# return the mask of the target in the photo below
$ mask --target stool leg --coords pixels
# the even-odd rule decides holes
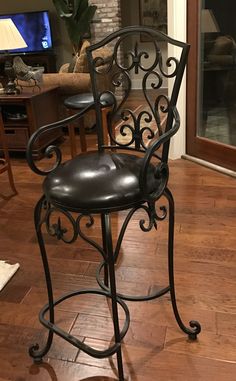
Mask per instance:
[[[114,266],[115,266],[113,250],[112,243],[112,239],[110,221],[110,216],[107,214],[103,214],[102,217],[104,229],[107,253],[107,258],[109,273],[110,290],[112,302],[112,310],[115,340],[116,343],[121,343],[120,334],[119,323],[117,303],[116,284],[115,275],[115,271]],[[122,360],[121,345],[117,352],[117,360],[119,379],[120,381],[124,381],[123,364]]]
[[[107,256],[107,250],[106,233],[106,225],[104,220],[104,216],[102,213],[101,218],[102,235],[103,243],[103,248],[104,252],[106,255]],[[104,264],[104,283],[107,288],[109,286],[108,275],[109,275],[108,272],[107,257],[106,258],[106,262]]]
[[[76,143],[75,125],[71,123],[68,127],[69,140],[70,144],[71,157],[74,158],[76,155],[77,154]],[[79,121],[80,142],[81,148],[81,152],[87,152],[87,147],[85,131],[84,120],[82,117]],[[68,110],[69,116],[73,115],[74,113],[74,111],[72,110]]]
[[[76,155],[76,143],[75,126],[73,124],[69,124],[71,125],[68,125],[68,129],[69,139],[70,144],[71,158],[74,158]],[[72,110],[68,110],[69,116],[73,115],[73,114]]]
[[[80,138],[81,152],[87,152],[87,145],[85,131],[84,118],[82,117],[79,121],[79,128]]]
[[[107,124],[107,114],[109,110],[108,108],[102,108],[102,123],[103,133],[103,137],[104,145],[108,145],[110,141],[108,133]]]
[[[36,205],[34,215],[35,228],[36,230],[38,241],[42,258],[45,276],[47,288],[48,295],[49,311],[49,317],[50,323],[54,324],[54,308],[53,295],[51,279],[48,261],[41,228],[42,223],[41,220],[41,212],[44,204],[45,198],[43,196]],[[39,345],[37,343],[29,348],[29,355],[33,358],[35,362],[41,362],[43,357],[47,354],[51,346],[53,338],[53,332],[49,330],[47,342],[42,350],[39,349]]]
[[[168,245],[168,261],[169,275],[170,291],[172,306],[176,320],[180,328],[188,335],[190,339],[195,340],[197,336],[201,331],[201,326],[198,321],[192,320],[189,322],[191,329],[185,326],[179,314],[176,301],[175,289],[174,276],[174,265],[173,254],[174,248],[173,250],[174,244],[174,200],[172,195],[168,188],[165,189],[165,195],[169,203],[169,222]]]
[[[104,145],[109,145],[111,143],[108,131],[107,120],[107,114],[111,111],[111,107],[106,107],[102,108],[102,121],[103,137]]]

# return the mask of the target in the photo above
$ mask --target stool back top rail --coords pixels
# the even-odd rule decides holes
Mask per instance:
[[[49,331],[47,343],[42,350],[37,344],[30,348],[30,355],[38,362],[50,349],[54,333],[92,356],[99,358],[117,354],[118,374],[119,380],[124,380],[121,346],[121,342],[127,332],[130,320],[129,311],[124,300],[143,301],[160,297],[170,291],[172,307],[178,326],[194,341],[202,328],[196,320],[191,320],[188,328],[183,322],[178,311],[175,294],[173,250],[174,246],[174,199],[167,185],[169,176],[168,159],[170,139],[179,130],[180,120],[176,105],[189,51],[189,44],[175,40],[164,34],[146,27],[132,26],[117,31],[108,36],[100,42],[88,47],[87,52],[94,101],[81,111],[61,121],[42,127],[31,136],[27,152],[27,158],[29,165],[34,172],[45,177],[43,184],[43,194],[35,209],[35,225],[43,263],[48,294],[48,304],[40,311],[40,321]],[[139,209],[146,214],[147,220],[140,219],[139,228],[147,233],[168,217],[168,234],[167,243],[169,284],[150,295],[127,295],[116,291],[115,264],[118,258],[124,235],[133,216]],[[99,288],[74,291],[54,300],[48,260],[43,235],[41,229],[45,224],[47,233],[67,243],[74,243],[79,236],[101,254],[102,260],[98,268],[96,277]],[[54,321],[55,307],[67,298],[87,293],[102,295],[111,299],[114,330],[114,342],[108,349],[100,351],[90,347],[57,326]],[[44,150],[44,157],[53,162],[50,168],[42,169],[40,163],[33,161],[32,149],[37,139],[48,130],[62,127],[79,119],[92,109],[96,112],[97,149],[77,155],[70,160],[63,161],[63,155],[59,147],[51,145]],[[116,243],[112,234],[110,214],[126,210],[127,214],[120,229]],[[87,219],[86,228],[92,227],[95,218],[100,218],[102,245],[84,233],[82,222]],[[68,239],[67,230],[62,225],[62,221],[59,217],[56,224],[52,222],[55,211],[68,219],[72,227],[72,235]],[[99,85],[108,74],[111,79],[113,90],[101,89]],[[123,328],[120,329],[117,304],[121,306],[125,314]],[[106,60],[98,53],[103,46],[108,46],[112,52]],[[168,56],[168,46],[174,46],[177,57]],[[138,105],[134,106],[133,98],[137,87],[139,88]],[[157,207],[157,202],[162,196],[167,202],[167,206]],[[167,94],[167,84],[170,80],[172,85]],[[100,72],[101,63],[107,68]],[[108,110],[104,121],[104,108]],[[44,317],[49,310],[49,319]],[[148,45],[144,45],[142,41],[148,41]]]

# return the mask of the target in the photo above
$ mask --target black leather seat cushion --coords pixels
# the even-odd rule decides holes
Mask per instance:
[[[78,110],[83,109],[88,106],[95,101],[92,93],[82,93],[67,98],[64,100],[64,104],[67,108],[72,109],[76,109]],[[109,93],[105,93],[101,95],[100,103],[101,101],[102,106],[108,106],[112,104],[112,97]]]
[[[112,152],[106,153],[91,152],[83,155],[80,155],[71,160],[64,163],[48,175],[44,181],[43,186],[44,192],[48,200],[54,205],[60,206],[72,211],[90,211],[96,212],[113,209],[119,210],[128,207],[132,204],[142,200],[142,196],[139,186],[139,175],[142,163],[142,158],[132,155]],[[161,185],[159,180],[154,179],[154,166],[150,165],[148,178],[150,178],[149,185],[151,191],[157,188]]]

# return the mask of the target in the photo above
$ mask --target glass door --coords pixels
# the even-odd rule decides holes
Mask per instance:
[[[187,93],[187,154],[191,155],[232,170],[236,171],[236,25],[235,20],[236,8],[236,4],[235,0],[226,0],[222,1],[208,0],[201,0],[194,2],[188,0],[188,41],[191,45],[188,69],[187,84],[188,88]]]

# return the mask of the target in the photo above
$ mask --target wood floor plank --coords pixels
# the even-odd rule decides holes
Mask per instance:
[[[176,330],[174,330],[171,328],[167,328],[167,333],[165,343],[165,350],[166,350],[178,353],[184,353],[206,358],[216,359],[222,361],[234,363],[236,367],[236,336],[218,335],[220,334],[211,333],[203,331],[201,335],[197,341],[192,341],[188,339]]]
[[[221,381],[225,380],[229,381],[233,380],[232,375],[236,368],[235,363],[225,362],[202,357],[194,356],[192,354],[171,352],[157,348],[144,348],[140,346],[136,346],[124,344],[122,347],[125,366],[125,373],[128,380],[133,381],[131,380],[139,381],[143,380],[147,381],[156,380],[161,381],[165,379],[173,381],[191,380],[196,381]],[[89,356],[81,352],[80,352],[76,361],[84,366],[92,363],[94,367],[109,369],[116,366],[116,359],[114,355],[111,359],[93,359],[91,360]],[[105,349],[108,343],[104,341],[87,339],[87,343],[101,349]]]

